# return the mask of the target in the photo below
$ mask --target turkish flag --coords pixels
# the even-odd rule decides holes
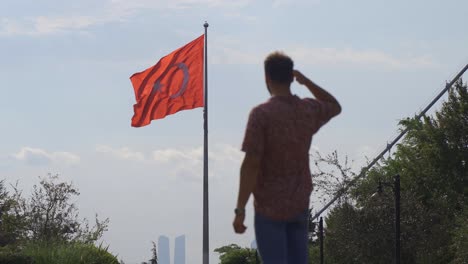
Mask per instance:
[[[161,59],[157,64],[141,72],[133,74],[130,78],[135,92],[136,103],[134,106],[134,114],[131,125],[135,127],[147,126],[152,120],[161,119],[168,115],[184,110],[191,109],[204,106],[203,93],[203,62],[204,34],[196,39],[166,56]]]

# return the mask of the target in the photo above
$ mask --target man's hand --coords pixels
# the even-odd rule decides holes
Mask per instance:
[[[235,217],[233,224],[234,229],[235,233],[242,234],[244,233],[247,228],[244,224],[245,216],[245,214],[237,214]]]
[[[305,85],[308,80],[308,78],[306,77],[300,72],[296,70],[293,70],[293,75],[298,83],[302,85]]]
[[[241,234],[245,232],[246,228],[244,224],[245,214],[245,206],[256,185],[257,177],[259,173],[260,169],[261,160],[261,156],[247,151],[241,166],[239,190],[238,199],[235,212],[236,214],[233,224],[234,230],[236,233]]]
[[[317,100],[326,102],[330,103],[334,106],[330,118],[337,115],[341,112],[341,107],[339,103],[334,96],[329,93],[309,79],[303,75],[303,74],[296,70],[293,70],[293,75],[298,83],[302,85],[305,85],[309,90],[315,97]]]

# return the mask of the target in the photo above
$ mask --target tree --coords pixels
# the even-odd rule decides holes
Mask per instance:
[[[466,209],[468,189],[467,183],[468,177],[468,97],[466,85],[459,81],[449,93],[448,99],[433,116],[426,116],[421,120],[414,118],[408,118],[400,122],[402,129],[409,129],[394,155],[384,160],[370,171],[366,178],[361,179],[350,191],[350,199],[345,203],[339,203],[330,213],[327,218],[326,243],[326,254],[331,263],[391,263],[393,247],[393,195],[390,189],[378,201],[370,198],[380,180],[390,182],[396,173],[401,174],[401,227],[402,263],[464,263],[467,254],[466,239]]]
[[[216,252],[220,254],[220,264],[256,264],[256,255],[257,253],[255,249],[243,248],[235,244],[230,245],[221,247],[214,250]]]
[[[461,214],[457,216],[456,221],[456,225],[453,231],[453,240],[451,248],[454,253],[454,257],[453,262],[455,264],[459,264],[468,263],[468,210],[468,206],[465,206],[465,209],[461,213]]]
[[[58,176],[49,174],[47,177],[40,179],[39,185],[34,185],[31,196],[27,198],[23,197],[22,191],[19,189],[17,183],[13,188],[14,192],[11,196],[5,191],[3,182],[0,182],[1,223],[0,228],[0,237],[9,237],[8,241],[11,242],[18,240],[22,240],[48,242],[56,242],[54,241],[92,243],[98,240],[107,229],[108,219],[101,221],[96,217],[94,226],[90,227],[89,222],[85,219],[78,219],[78,211],[71,199],[79,194],[78,190],[70,183],[59,181]]]
[[[142,262],[142,264],[158,264],[157,249],[156,244],[153,240],[152,242],[152,246],[153,245],[151,249],[152,254],[152,258],[147,262]]]
[[[4,246],[8,244],[14,243],[16,240],[25,235],[25,226],[26,224],[23,218],[19,215],[15,213],[14,209],[17,201],[7,192],[5,185],[5,183],[2,179],[0,182],[0,246]]]
[[[86,219],[79,219],[77,209],[72,199],[80,193],[71,183],[60,181],[57,175],[50,175],[40,179],[40,183],[34,186],[31,196],[24,197],[22,191],[18,188],[18,184],[12,186],[13,190],[11,194],[6,190],[4,181],[0,181],[0,263],[99,263],[118,264],[118,259],[109,252],[108,248],[94,243],[99,239],[107,228],[108,220],[100,221],[96,218],[96,223],[92,228]]]

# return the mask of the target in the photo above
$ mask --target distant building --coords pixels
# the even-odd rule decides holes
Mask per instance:
[[[253,240],[251,243],[251,249],[257,249],[257,244],[256,240]]]
[[[174,264],[184,264],[186,263],[185,256],[185,235],[182,235],[175,238],[174,260]]]
[[[161,264],[170,264],[170,253],[169,238],[165,236],[159,236],[158,243],[158,263]]]
[[[171,264],[170,259],[170,253],[169,238],[166,236],[160,236],[158,240],[158,263],[161,264]],[[185,251],[186,253],[185,244],[185,235],[182,235],[175,238],[174,259],[174,264],[185,264],[186,262],[186,258]]]

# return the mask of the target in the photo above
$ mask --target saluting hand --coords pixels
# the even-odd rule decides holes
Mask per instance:
[[[298,83],[302,85],[303,85],[307,82],[308,78],[303,75],[302,73],[297,70],[293,70],[293,75]]]

